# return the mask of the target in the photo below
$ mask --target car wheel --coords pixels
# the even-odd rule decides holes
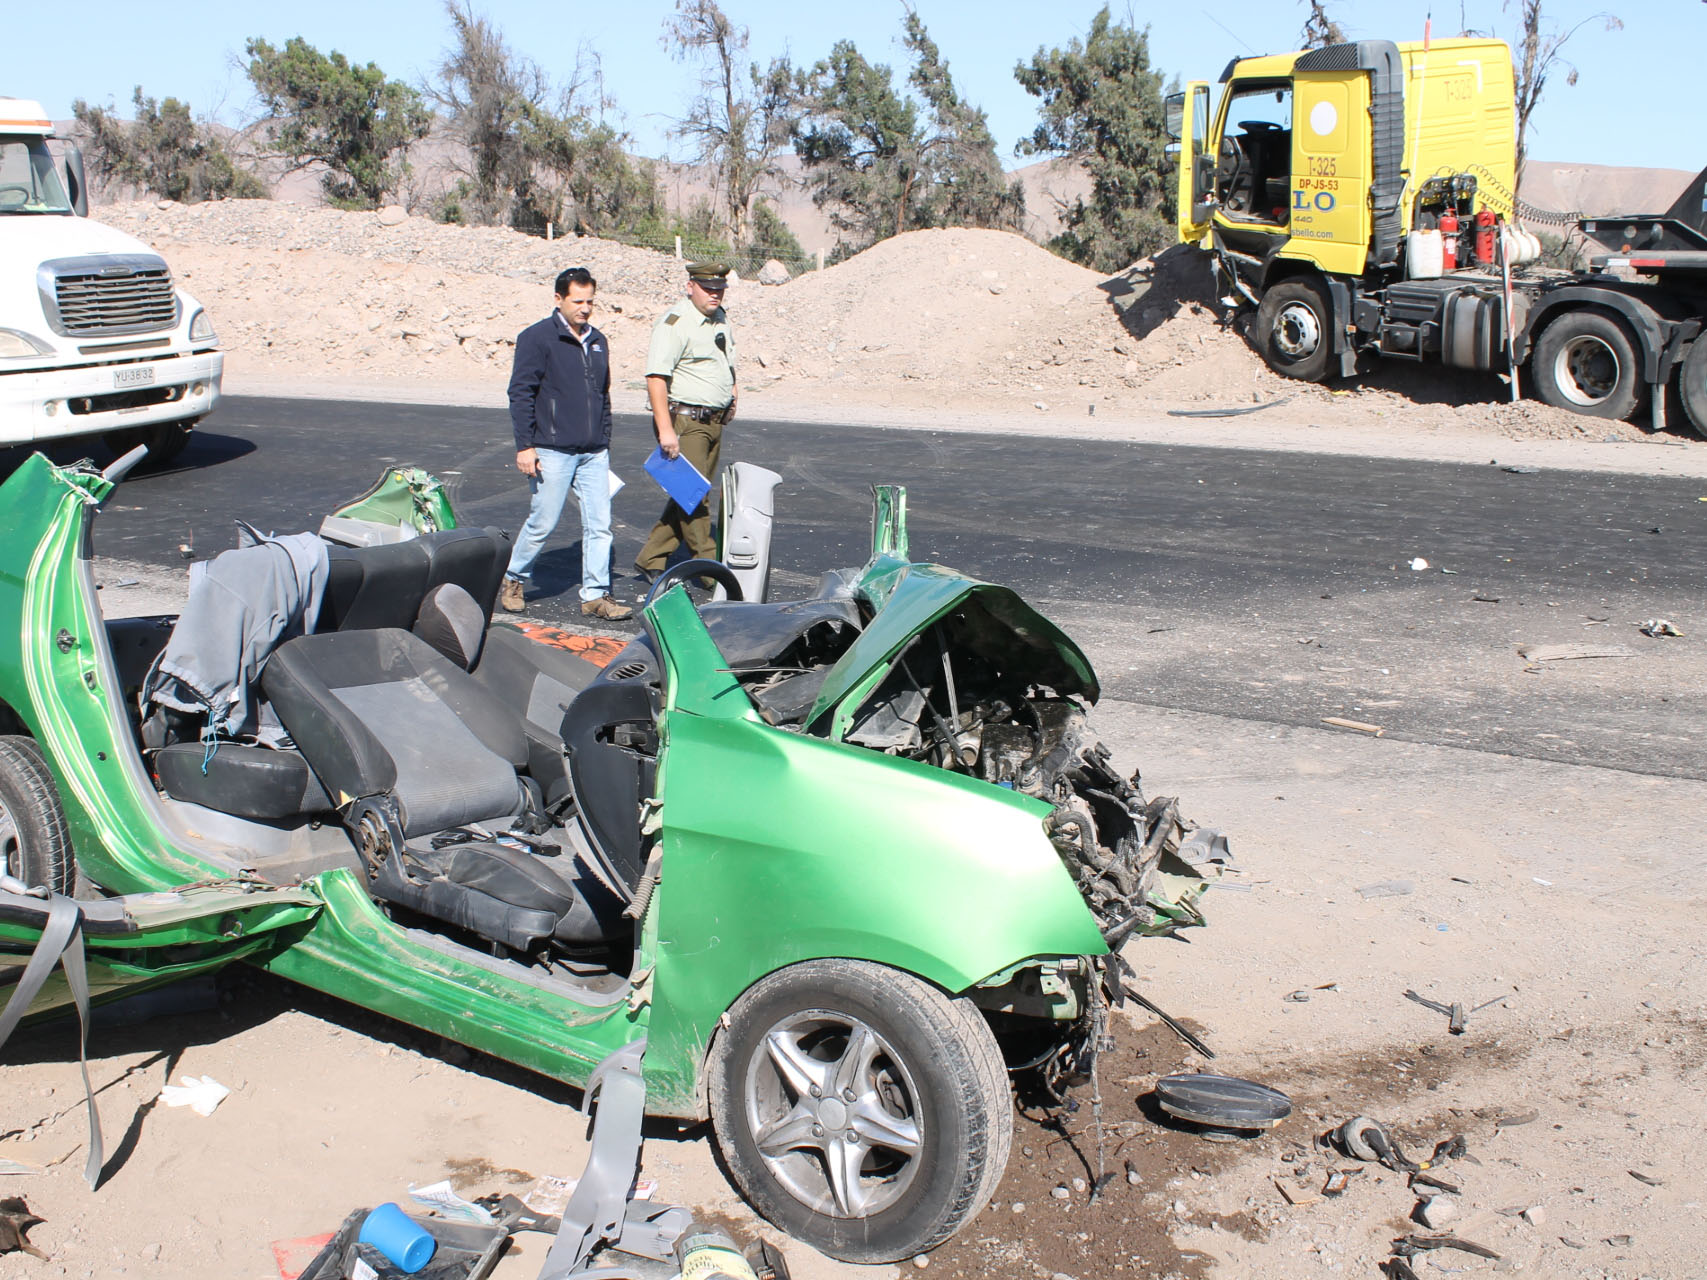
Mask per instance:
[[[1641,385],[1636,347],[1623,323],[1599,311],[1581,310],[1564,313],[1547,325],[1536,344],[1531,362],[1532,375],[1539,397],[1546,403],[1583,415],[1616,420],[1628,419],[1637,407]]]
[[[864,1264],[890,1262],[926,1251],[943,1242],[986,1204],[1005,1168],[1012,1139],[1012,1104],[1004,1061],[978,1009],[909,974],[868,962],[836,959],[806,962],[774,973],[751,988],[730,1010],[708,1063],[711,1115],[725,1163],[746,1199],[770,1222],[832,1257]]]
[[[35,742],[24,736],[0,736],[0,867],[30,887],[44,886],[57,893],[72,894],[76,885],[77,870],[64,812],[51,774]]]
[[[1257,313],[1256,338],[1260,353],[1271,369],[1284,376],[1310,382],[1323,382],[1328,376],[1333,340],[1332,312],[1325,294],[1319,286],[1307,279],[1293,279],[1280,282],[1265,291]]]
[[[1685,416],[1698,434],[1707,440],[1707,335],[1697,335],[1679,373],[1679,390]]]

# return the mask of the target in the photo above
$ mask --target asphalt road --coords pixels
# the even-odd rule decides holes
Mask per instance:
[[[1379,725],[1389,737],[1670,776],[1707,778],[1707,608],[1702,587],[1707,548],[1707,481],[1550,470],[1522,475],[1494,466],[739,420],[732,428],[724,460],[746,459],[779,471],[773,595],[805,594],[819,572],[867,558],[872,481],[906,484],[913,555],[1013,586],[1072,632],[1097,664],[1106,695],[1136,703],[1312,727],[1331,715]],[[519,527],[527,502],[503,410],[229,397],[171,470],[129,478],[95,527],[99,555],[181,566],[184,546],[203,557],[234,544],[234,517],[282,532],[315,527],[326,510],[362,492],[386,463],[417,463],[443,477],[461,521]],[[616,498],[616,567],[622,575],[662,503],[640,465],[652,442],[642,418],[618,417],[612,466],[629,484]],[[556,622],[578,623],[579,530],[572,508],[540,561],[533,613]],[[1624,650],[1626,655],[1531,663],[1517,652],[1526,643]],[[1649,639],[1635,625],[1655,616],[1674,621],[1685,638]],[[617,593],[632,596],[636,582],[618,578]]]

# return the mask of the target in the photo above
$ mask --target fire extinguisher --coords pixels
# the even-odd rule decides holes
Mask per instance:
[[[1496,215],[1492,209],[1484,208],[1476,212],[1474,219],[1475,231],[1475,257],[1478,264],[1486,266],[1494,264],[1495,258]]]
[[[1443,270],[1450,272],[1457,268],[1458,242],[1460,223],[1455,211],[1449,206],[1439,219],[1439,230],[1442,236],[1443,250]]]

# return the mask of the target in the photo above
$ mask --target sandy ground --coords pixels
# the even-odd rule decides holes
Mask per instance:
[[[1146,995],[1199,1028],[1219,1055],[1212,1067],[1287,1089],[1297,1109],[1275,1132],[1245,1144],[1215,1145],[1160,1125],[1140,1102],[1158,1075],[1199,1061],[1140,1010],[1104,1076],[1113,1146],[1135,1166],[1093,1210],[1071,1183],[1095,1157],[1083,1111],[1059,1135],[1022,1121],[1014,1164],[991,1209],[920,1269],[953,1275],[1084,1280],[1113,1276],[1372,1276],[1417,1203],[1403,1176],[1365,1165],[1336,1199],[1318,1195],[1330,1171],[1352,1166],[1314,1144],[1330,1125],[1361,1112],[1385,1121],[1416,1155],[1461,1132],[1470,1153],[1435,1172],[1458,1187],[1452,1229],[1501,1257],[1442,1250],[1415,1260],[1418,1275],[1520,1271],[1553,1278],[1700,1276],[1707,1228],[1690,1156],[1704,1123],[1700,831],[1707,784],[1104,702],[1095,721],[1122,764],[1143,764],[1150,793],[1180,794],[1187,814],[1230,831],[1243,872],[1209,898],[1210,928],[1130,949]],[[68,1023],[33,1030],[10,1044],[0,1104],[0,1158],[40,1170],[0,1176],[0,1196],[20,1195],[46,1220],[30,1237],[52,1260],[0,1254],[0,1279],[161,1275],[191,1280],[266,1280],[278,1274],[270,1243],[330,1230],[350,1211],[447,1176],[469,1197],[578,1171],[586,1149],[568,1090],[356,1009],[243,972],[212,1009],[97,1030],[91,1067],[108,1133],[108,1182],[92,1195],[81,1182],[82,1105]],[[1126,286],[1160,293],[1119,312],[1103,283],[1012,238],[961,231],[903,238],[879,273],[859,260],[774,291],[743,283],[729,303],[757,371],[744,374],[743,411],[774,416],[1707,476],[1707,445],[1499,402],[1503,387],[1407,381],[1403,371],[1331,391],[1274,380],[1190,286],[1133,276]],[[372,215],[294,214],[133,206],[116,220],[156,243],[216,316],[230,353],[226,390],[501,404],[510,337],[547,306],[541,280],[562,255],[535,245],[483,240],[451,266],[431,252],[449,232],[409,219],[400,250]],[[762,1232],[720,1175],[706,1134],[657,1128],[644,1157],[662,1197]],[[639,409],[636,355],[670,288],[653,264],[612,254],[604,268],[623,409]],[[108,563],[110,613],[167,607],[177,575]],[[234,1090],[210,1118],[157,1104],[168,1079],[206,1072]],[[789,1243],[795,1277],[814,1280],[915,1269],[844,1267]],[[1450,1036],[1445,1018],[1403,998],[1406,988],[1445,1003],[1502,1000]],[[507,1280],[538,1274],[545,1242],[524,1236],[496,1274]],[[1237,407],[1290,399],[1238,419],[1169,418],[1167,408]],[[875,314],[875,330],[844,343],[845,317]]]
[[[1095,1153],[1081,1112],[1073,1145],[1022,1122],[1019,1142],[1043,1155],[1016,1159],[993,1207],[927,1268],[967,1276],[1370,1275],[1416,1203],[1402,1177],[1369,1165],[1341,1198],[1291,1205],[1276,1179],[1308,1201],[1332,1169],[1355,1165],[1315,1149],[1315,1135],[1358,1112],[1386,1121],[1414,1155],[1462,1132],[1472,1155],[1435,1171],[1460,1188],[1456,1232],[1502,1255],[1496,1262],[1453,1251],[1417,1260],[1419,1274],[1519,1270],[1550,1277],[1698,1275],[1707,1235],[1689,1153],[1706,1119],[1698,824],[1707,785],[1104,703],[1096,720],[1121,762],[1143,761],[1150,792],[1182,795],[1188,814],[1231,830],[1243,872],[1207,901],[1212,923],[1183,942],[1143,941],[1128,950],[1150,999],[1195,1025],[1219,1055],[1212,1068],[1285,1088],[1298,1110],[1273,1133],[1237,1147],[1211,1144],[1142,1119],[1138,1101],[1159,1074],[1200,1064],[1140,1010],[1104,1078],[1119,1160],[1138,1154],[1139,1185],[1117,1178],[1109,1199],[1139,1226],[1112,1230],[1082,1202],[1036,1194],[1039,1179],[1069,1187]],[[349,1210],[447,1176],[468,1196],[524,1188],[541,1174],[576,1173],[585,1149],[569,1091],[356,1009],[255,977],[232,986],[221,1009],[98,1031],[92,1067],[112,1154],[107,1183],[94,1195],[81,1183],[82,1108],[68,1023],[32,1031],[10,1049],[0,1157],[45,1168],[0,1182],[48,1220],[31,1237],[53,1260],[0,1255],[0,1277],[169,1275],[193,1280],[276,1276],[268,1243],[332,1229]],[[644,1163],[663,1197],[761,1231],[721,1179],[704,1133],[650,1135]],[[211,1118],[155,1103],[168,1078],[206,1072],[234,1090]],[[1404,999],[1406,988],[1441,1002],[1506,1000],[1473,1016],[1463,1037],[1449,1036],[1445,1018]],[[804,1280],[899,1271],[840,1266],[790,1243],[794,1274]],[[499,1276],[533,1276],[543,1259],[544,1239],[523,1236]],[[1169,1247],[1131,1251],[1160,1225]],[[1383,897],[1369,887],[1399,882],[1410,890]]]

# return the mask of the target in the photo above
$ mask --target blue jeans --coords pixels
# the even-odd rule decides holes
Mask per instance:
[[[584,603],[609,595],[612,536],[608,450],[573,452],[543,447],[536,449],[540,475],[529,478],[531,502],[527,520],[518,534],[506,573],[509,578],[530,581],[533,565],[560,518],[571,489],[581,510],[583,563],[580,597]]]

